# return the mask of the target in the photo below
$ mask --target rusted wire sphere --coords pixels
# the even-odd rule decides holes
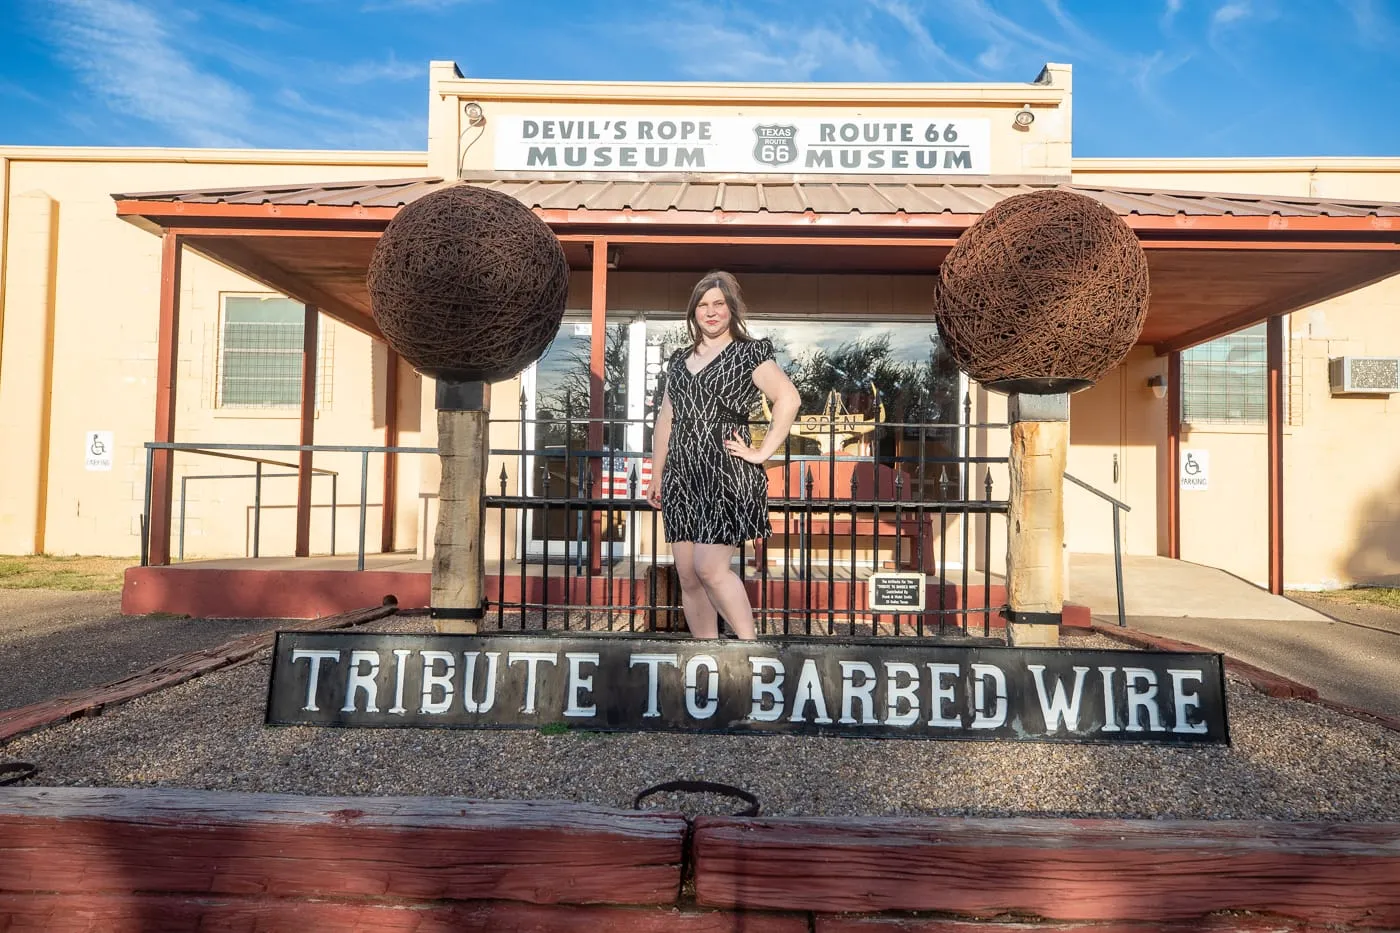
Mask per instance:
[[[1014,196],[997,204],[961,236],[943,263],[935,288],[934,311],[942,338],[961,369],[990,389],[1006,392],[1047,393],[1072,392],[1087,388],[1124,359],[1141,334],[1150,301],[1147,259],[1133,231],[1111,209],[1088,197],[1058,188]]]
[[[497,192],[467,185],[457,185],[437,190],[403,207],[390,223],[374,251],[367,277],[374,318],[389,344],[420,372],[449,381],[493,381],[512,377],[542,355],[557,333],[565,307],[569,270],[561,244],[549,227],[521,202]]]

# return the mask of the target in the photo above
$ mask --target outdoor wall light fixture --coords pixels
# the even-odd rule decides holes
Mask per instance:
[[[1021,110],[1017,111],[1014,117],[1014,123],[1017,128],[1024,129],[1028,128],[1035,120],[1035,115],[1031,110],[1029,104],[1025,104]]]
[[[484,122],[484,111],[480,104],[476,102],[470,102],[464,106],[464,113],[470,126],[477,126]]]
[[[1147,385],[1151,390],[1154,396],[1159,399],[1165,398],[1167,391],[1166,381],[1164,376],[1159,374],[1150,376],[1147,380]]]

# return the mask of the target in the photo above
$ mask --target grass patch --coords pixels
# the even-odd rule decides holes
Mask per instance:
[[[1346,589],[1312,592],[1306,595],[1347,603],[1371,605],[1400,610],[1400,588],[1390,587],[1352,587]]]
[[[124,570],[134,562],[128,558],[73,556],[31,555],[0,557],[0,589],[42,589],[66,591],[117,591],[121,589]]]

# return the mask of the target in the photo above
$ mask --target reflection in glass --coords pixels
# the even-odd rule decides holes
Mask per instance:
[[[549,497],[585,494],[580,487],[580,475],[587,472],[588,461],[581,455],[589,450],[588,435],[591,342],[589,325],[566,323],[536,367],[534,494],[543,496],[547,487]],[[618,420],[605,422],[603,429],[603,450],[626,450],[627,385],[629,349],[626,323],[608,323],[605,329],[603,418]],[[531,540],[561,542],[578,536],[578,528],[568,529],[565,524],[579,522],[580,515],[566,516],[564,510],[534,510],[531,525]],[[603,520],[603,536],[605,541],[621,541],[625,534],[624,513],[608,513]],[[594,486],[594,496],[607,495],[601,486]],[[566,451],[571,452],[573,462],[566,467]]]
[[[955,498],[959,487],[959,435],[954,425],[960,421],[960,373],[933,325],[920,323],[788,323],[756,321],[750,326],[754,334],[773,340],[776,358],[802,395],[801,418],[841,410],[874,423],[837,439],[836,455],[874,455],[877,463],[902,474],[913,497],[927,500]],[[817,454],[830,445],[810,436],[794,436],[788,440],[792,454]],[[881,488],[880,498],[894,496],[892,487]]]

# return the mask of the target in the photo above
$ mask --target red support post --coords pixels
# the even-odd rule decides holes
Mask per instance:
[[[306,304],[304,319],[299,445],[308,446],[314,444],[314,429],[316,402],[318,333],[319,329],[319,309],[315,306]],[[308,557],[310,552],[310,537],[313,465],[312,451],[301,451],[298,458],[295,557]]]
[[[175,435],[177,390],[182,237],[168,232],[163,235],[162,246],[155,410],[154,441],[158,443],[172,443]],[[173,450],[155,450],[152,457],[151,499],[148,529],[149,542],[148,563],[161,566],[170,564],[173,485]]]
[[[589,415],[588,443],[591,450],[602,449],[604,435],[602,420],[604,413],[608,239],[596,236],[592,242],[591,272],[592,280]],[[602,514],[596,510],[590,510],[589,561],[594,572],[601,570]],[[595,496],[602,488],[602,460],[596,457],[589,460]]]
[[[1181,531],[1180,486],[1182,403],[1182,366],[1181,351],[1173,351],[1168,354],[1167,389],[1167,451],[1168,469],[1166,497],[1167,505],[1167,556],[1172,559],[1181,560]]]
[[[388,452],[385,456],[382,517],[381,528],[381,553],[392,553],[395,549],[396,514],[397,500],[397,454]],[[398,446],[399,366],[399,355],[391,348],[386,347],[385,406],[384,445],[390,447]]]
[[[1268,319],[1266,333],[1267,358],[1268,534],[1268,579],[1270,592],[1282,595],[1284,586],[1283,437],[1284,407],[1284,318],[1279,314]]]

